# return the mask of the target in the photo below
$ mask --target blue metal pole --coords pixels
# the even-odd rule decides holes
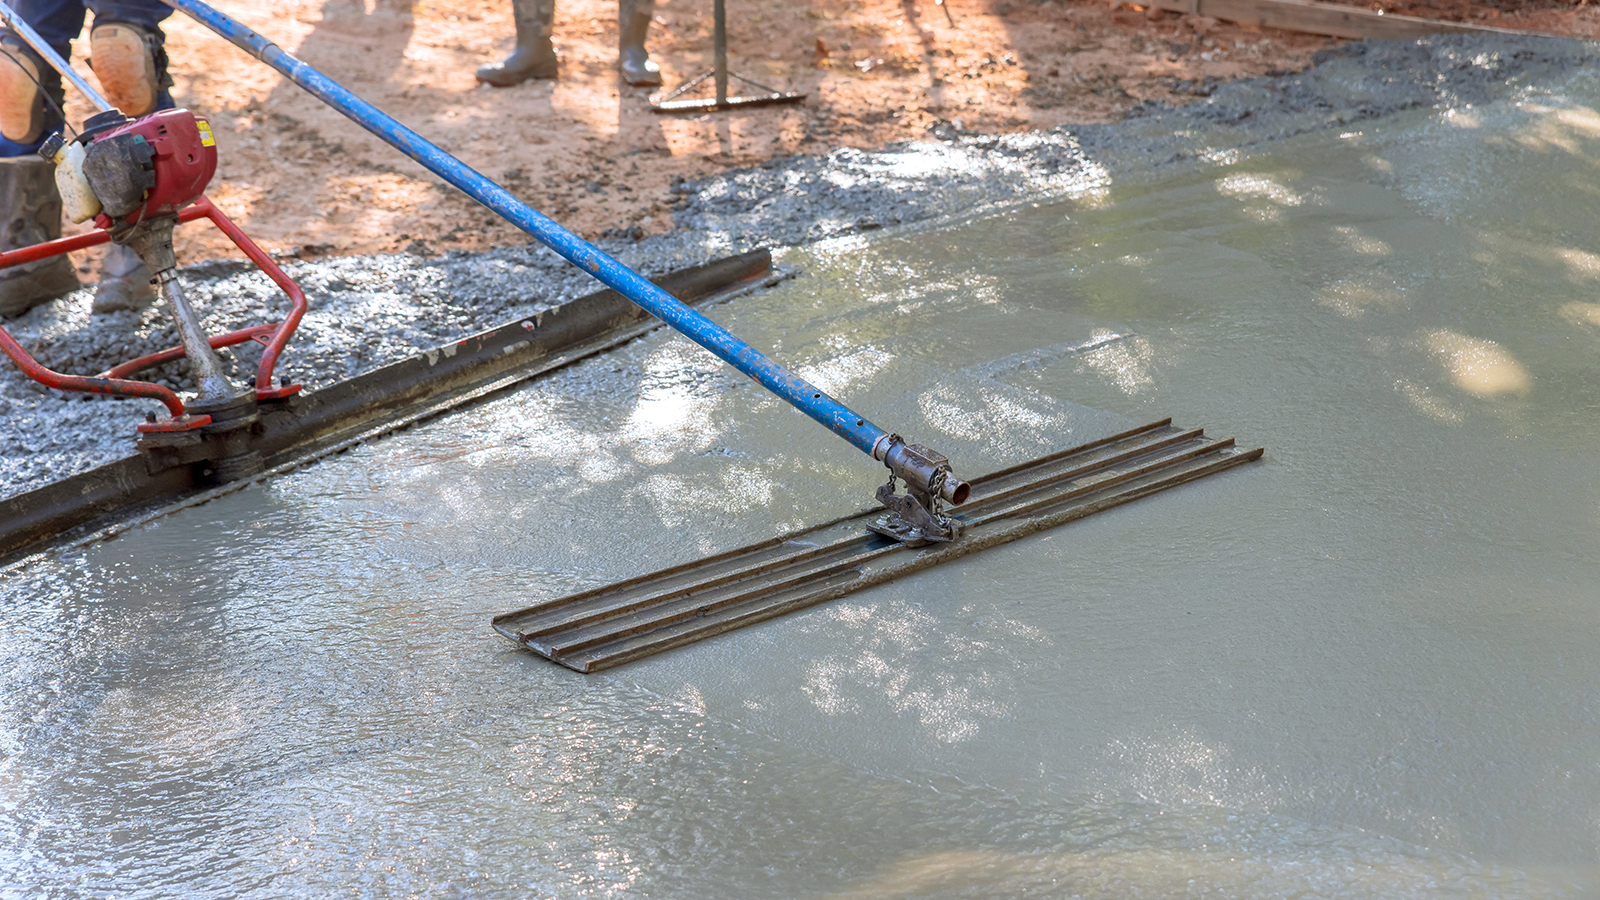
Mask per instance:
[[[625,266],[519,200],[503,188],[259,34],[199,0],[162,0],[165,4],[182,11],[274,69],[615,290],[870,455],[887,432],[786,369]]]

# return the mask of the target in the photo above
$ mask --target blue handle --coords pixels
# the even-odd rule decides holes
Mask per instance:
[[[525,204],[503,188],[259,34],[199,0],[162,0],[165,4],[182,11],[274,69],[615,290],[870,455],[887,432],[786,369],[608,255]]]

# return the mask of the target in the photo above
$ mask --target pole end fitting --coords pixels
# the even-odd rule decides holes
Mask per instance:
[[[906,444],[897,434],[884,436],[875,446],[873,456],[885,463],[894,477],[904,480],[912,494],[923,494],[957,505],[964,503],[970,497],[970,484],[955,477],[947,457],[920,444]]]
[[[959,505],[967,500],[971,492],[970,484],[955,477],[947,457],[921,445],[907,444],[897,435],[886,435],[875,444],[872,455],[885,463],[891,473],[888,483],[878,489],[876,497],[886,508],[886,513],[868,524],[871,529],[910,546],[918,546],[932,542],[953,540],[960,536],[961,524],[942,512],[941,501]],[[895,492],[897,480],[905,480],[907,489],[905,496]]]

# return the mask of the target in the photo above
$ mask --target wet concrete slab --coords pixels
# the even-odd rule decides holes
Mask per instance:
[[[884,228],[996,211],[1014,203],[1092,194],[1113,180],[1120,186],[1168,177],[1178,170],[1230,161],[1292,136],[1343,130],[1411,109],[1479,107],[1598,64],[1594,46],[1583,42],[1511,35],[1437,36],[1414,41],[1356,42],[1319,53],[1308,71],[1210,86],[1201,100],[1178,107],[1141,104],[1122,123],[1067,126],[1044,132],[984,136],[938,128],[926,139],[869,151],[845,147],[824,155],[787,157],[697,182],[675,184],[674,231],[642,239],[601,238],[600,247],[650,276],[757,248],[792,246]],[[537,243],[476,254],[452,253],[431,260],[407,254],[284,262],[307,294],[311,309],[278,368],[312,390],[595,290],[594,280]],[[10,366],[0,366],[0,497],[11,496],[121,457],[131,449],[132,427],[160,406],[149,401],[122,402],[40,390]],[[160,309],[91,316],[88,289],[9,321],[5,327],[47,366],[86,375],[177,344],[176,334]],[[182,276],[206,326],[218,332],[276,320],[287,310],[282,292],[241,260],[219,260],[183,269]],[[223,353],[225,366],[242,376],[253,373],[259,350],[243,345]],[[179,391],[188,386],[180,363],[154,369],[153,379]]]
[[[1600,579],[1597,256],[1589,182],[1600,151],[1600,81],[1580,71],[1493,102],[1406,113],[1149,178],[1113,178],[1103,193],[938,228],[833,240],[783,257],[804,276],[712,310],[713,317],[880,422],[981,471],[1168,414],[1268,446],[1267,460],[906,580],[597,676],[579,676],[515,648],[487,628],[490,615],[860,509],[880,478],[864,457],[677,337],[661,332],[510,396],[95,545],[31,560],[0,585],[0,882],[61,896],[316,895],[783,897],[1593,896],[1600,857],[1596,621]]]

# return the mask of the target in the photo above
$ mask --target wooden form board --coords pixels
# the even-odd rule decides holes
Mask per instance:
[[[1167,11],[1192,14],[1264,27],[1358,39],[1412,39],[1428,35],[1446,33],[1489,33],[1535,35],[1539,33],[1383,13],[1358,7],[1307,0],[1144,0],[1151,6]]]

